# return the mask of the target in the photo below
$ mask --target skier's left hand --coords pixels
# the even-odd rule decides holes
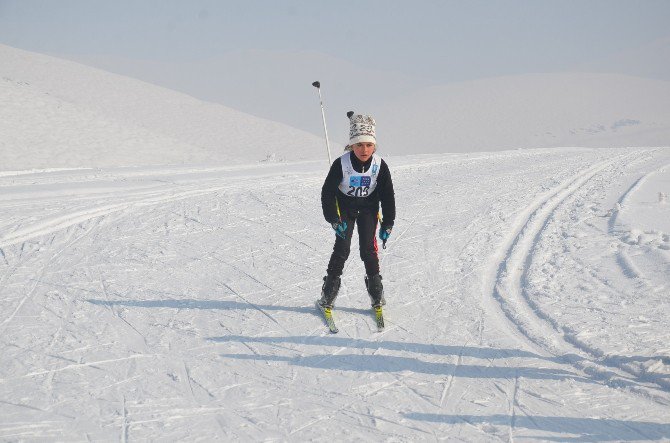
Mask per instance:
[[[379,233],[379,238],[382,240],[384,248],[385,248],[386,241],[388,240],[391,234],[392,230],[392,226],[386,226],[382,225],[380,228]]]

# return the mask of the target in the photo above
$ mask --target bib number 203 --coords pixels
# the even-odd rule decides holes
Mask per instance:
[[[347,194],[349,196],[360,197],[364,197],[368,196],[369,192],[369,187],[363,187],[359,186],[359,187],[350,186],[348,191]]]
[[[364,197],[368,196],[371,183],[371,178],[367,176],[351,176],[349,183],[349,189],[347,193],[348,196],[359,197]]]

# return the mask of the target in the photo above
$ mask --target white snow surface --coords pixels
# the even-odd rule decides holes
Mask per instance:
[[[341,333],[330,334],[314,306],[335,237],[321,215],[319,192],[326,171],[324,161],[223,167],[167,166],[123,168],[30,170],[0,175],[0,441],[162,440],[399,441],[463,440],[468,441],[625,441],[670,440],[670,225],[670,150],[661,148],[611,149],[560,148],[485,153],[387,157],[396,189],[398,216],[387,250],[380,250],[386,297],[386,331],[376,333],[363,283],[364,269],[354,246],[334,312]]]
[[[219,104],[205,102],[171,90],[69,61],[0,45],[0,171],[22,170],[32,168],[130,166],[164,164],[215,164],[224,165],[264,161],[305,160],[325,157],[325,143],[319,137],[279,123],[248,115]]]

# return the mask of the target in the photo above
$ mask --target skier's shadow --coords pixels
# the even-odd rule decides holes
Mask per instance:
[[[553,357],[546,357],[530,352],[518,349],[495,348],[451,345],[390,341],[386,340],[380,341],[371,341],[353,338],[337,337],[330,335],[325,337],[321,336],[255,337],[233,335],[227,335],[219,337],[208,337],[209,341],[224,343],[229,342],[252,343],[313,345],[323,347],[331,347],[355,349],[369,349],[373,350],[384,349],[394,351],[410,352],[419,354],[448,355],[486,359],[500,359],[518,357],[564,362],[564,360]]]
[[[470,357],[489,359],[498,359],[516,357],[524,357],[562,363],[574,363],[583,359],[579,356],[570,354],[559,356],[544,356],[523,350],[449,345],[386,341],[369,341],[340,337],[327,336],[265,337],[222,336],[224,337],[211,337],[207,340],[218,342],[229,342],[233,341],[244,342],[254,341],[268,343],[280,343],[311,344],[323,346],[333,346],[355,348],[381,349],[439,355],[458,355]],[[193,309],[216,310],[245,310],[254,309],[266,313],[279,311],[313,315],[323,321],[322,316],[315,307],[258,304],[229,300],[164,299],[160,300],[111,300],[89,299],[90,304],[105,306],[121,306],[147,308]],[[366,315],[370,314],[368,309],[338,306],[338,311]],[[609,360],[618,359],[618,364],[627,361],[643,361],[653,358],[640,356],[628,357],[618,357],[610,356]],[[657,379],[662,380],[667,378],[665,374],[659,374]],[[668,357],[663,357],[664,364]]]
[[[242,302],[231,300],[206,300],[184,299],[144,300],[110,300],[88,299],[88,302],[95,305],[108,306],[124,306],[129,307],[152,308],[189,309],[216,310],[244,310],[255,309],[261,311],[274,312],[279,311],[292,312],[304,314],[309,314],[320,317],[322,315],[313,307],[306,307],[302,306],[296,307],[276,305],[259,304],[248,302]],[[359,308],[341,307],[338,306],[338,311],[362,314],[367,314],[369,310]]]
[[[587,372],[586,376],[560,369],[510,366],[499,367],[424,361],[418,358],[375,354],[371,355],[353,354],[322,354],[294,357],[274,355],[222,354],[222,357],[242,360],[271,361],[283,362],[294,365],[323,369],[350,371],[374,371],[385,372],[408,371],[437,375],[452,375],[468,378],[513,378],[518,376],[533,379],[562,380],[568,379],[591,384],[600,384],[611,376],[611,372],[597,373]],[[442,356],[449,355],[489,360],[515,358],[526,358],[564,364],[579,363],[583,358],[572,354],[557,356],[545,356],[519,349],[496,348],[390,341],[385,340],[373,341],[345,337],[321,336],[253,337],[234,335],[227,335],[219,337],[210,337],[206,340],[221,343],[259,343],[269,345],[294,344],[303,346],[312,345],[324,348],[331,347],[351,349],[362,349],[412,352],[417,354]],[[616,384],[622,387],[633,387],[637,385],[636,381],[617,379]]]
[[[459,346],[387,341],[367,341],[348,338],[328,336],[262,337],[224,336],[207,338],[216,342],[244,341],[249,342],[309,344],[325,346],[334,346],[355,348],[384,349],[439,355],[460,355],[491,359],[515,357],[527,357],[554,361],[558,360],[562,361],[572,356],[556,357],[545,357],[534,353],[516,349],[498,349],[481,347]],[[90,304],[105,306],[117,306],[150,308],[221,310],[245,310],[254,309],[264,312],[275,312],[279,311],[313,315],[322,320],[322,315],[315,307],[257,304],[232,300],[163,299],[159,300],[111,300],[89,299]],[[369,315],[370,310],[343,306],[338,306],[337,311],[365,315]]]
[[[531,415],[517,415],[513,417],[508,415],[500,414],[477,416],[479,415],[456,415],[421,413],[401,413],[407,419],[412,420],[445,424],[467,424],[479,427],[484,424],[508,428],[512,423],[515,428],[548,432],[556,434],[554,437],[544,434],[534,436],[527,433],[523,434],[525,439],[551,441],[582,441],[594,442],[601,441],[660,440],[670,438],[670,424],[642,421],[573,417],[558,417]]]
[[[517,357],[523,357],[556,361],[557,357],[546,357],[524,350],[450,345],[389,341],[369,341],[342,337],[326,336],[251,337],[231,335],[217,337],[210,337],[206,339],[215,342],[254,342],[270,344],[289,343],[304,345],[330,346],[363,349],[384,349],[396,351],[404,351],[423,354],[446,355],[457,355],[489,359],[495,359]],[[244,310],[255,309],[268,312],[283,311],[314,315],[322,321],[322,316],[315,307],[296,307],[276,305],[255,304],[230,300],[203,300],[185,299],[141,300],[110,300],[88,299],[91,304],[105,306],[118,306],[148,308],[225,310]],[[369,309],[338,306],[337,311],[366,315],[371,314]]]
[[[408,372],[442,376],[453,375],[459,378],[483,379],[487,378],[502,379],[513,379],[517,377],[539,380],[571,380],[591,384],[596,382],[566,370],[549,368],[514,366],[495,366],[459,363],[433,362],[405,356],[348,354],[322,354],[302,356],[265,355],[257,354],[221,354],[222,358],[257,361],[262,363],[273,362],[282,362],[292,365],[322,370],[329,370],[358,372],[399,373]]]

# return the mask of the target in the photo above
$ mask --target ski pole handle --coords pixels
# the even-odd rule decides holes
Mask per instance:
[[[332,160],[331,156],[327,130],[325,114],[324,106],[320,88],[321,85],[319,81],[312,82],[312,84],[318,91],[321,108],[322,117],[323,123],[327,149],[329,165],[332,164]]]

